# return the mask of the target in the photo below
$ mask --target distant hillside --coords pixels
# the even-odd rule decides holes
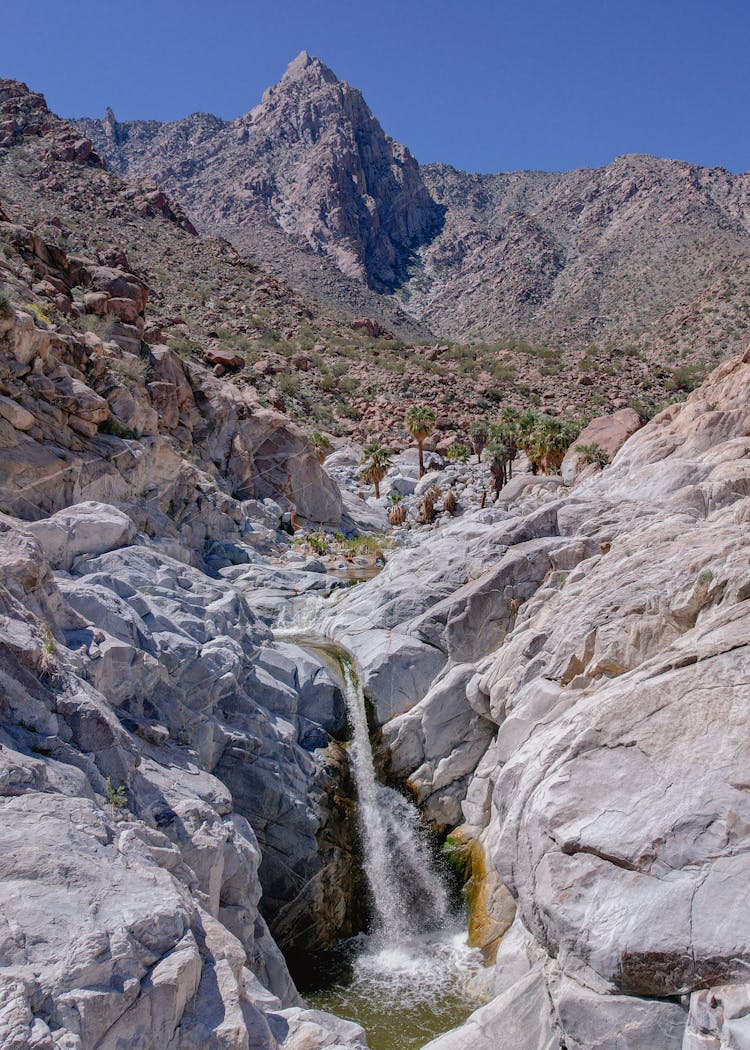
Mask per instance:
[[[111,166],[125,175],[151,176],[180,201],[199,229],[224,235],[239,249],[294,285],[347,309],[373,316],[409,339],[429,335],[463,341],[517,339],[582,349],[592,343],[619,344],[662,337],[665,317],[679,304],[699,297],[726,273],[750,258],[750,177],[653,157],[624,155],[605,167],[555,174],[532,172],[477,176],[437,164],[420,168],[407,149],[387,137],[357,90],[339,81],[328,67],[303,51],[253,111],[229,123],[202,113],[172,123],[117,121],[110,110],[102,121],[77,122]],[[410,316],[414,331],[396,305]]]

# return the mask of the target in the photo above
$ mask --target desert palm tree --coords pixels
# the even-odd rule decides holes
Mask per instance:
[[[323,463],[331,448],[331,442],[329,438],[318,431],[313,431],[308,440],[313,452],[320,463]]]
[[[490,459],[490,472],[492,480],[495,501],[497,500],[500,492],[507,479],[506,469],[509,457],[509,448],[501,439],[498,434],[491,434],[486,449]]]
[[[391,465],[392,454],[388,448],[374,441],[364,447],[360,464],[362,468],[361,475],[364,480],[374,485],[376,498],[380,498],[380,483],[385,476]]]
[[[407,412],[405,418],[405,424],[409,432],[417,443],[419,459],[419,478],[425,474],[423,451],[424,440],[433,432],[436,418],[435,412],[427,406],[419,405],[414,405]]]
[[[500,426],[502,441],[507,445],[509,454],[508,463],[508,479],[512,479],[512,467],[520,446],[519,426],[521,415],[518,409],[508,405],[499,412],[497,425]]]
[[[567,450],[580,429],[575,421],[564,420],[541,414],[530,436],[528,454],[534,468],[541,469],[544,474],[558,473]]]
[[[538,429],[540,422],[544,417],[533,409],[529,409],[519,415],[515,425],[517,445],[527,454],[533,474],[537,474],[539,469],[539,461],[537,457],[539,436]]]
[[[470,425],[469,432],[473,449],[477,457],[477,463],[481,462],[481,458],[482,452],[486,446],[489,436],[489,424],[484,420],[476,420]]]

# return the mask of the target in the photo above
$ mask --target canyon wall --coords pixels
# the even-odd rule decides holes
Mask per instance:
[[[747,1031],[750,938],[742,902],[748,869],[747,696],[750,627],[747,534],[750,506],[750,355],[723,364],[683,403],[672,406],[627,440],[608,468],[582,472],[569,490],[557,479],[518,474],[492,509],[469,514],[393,557],[380,577],[339,604],[329,626],[357,653],[394,772],[409,784],[437,828],[457,828],[451,840],[469,862],[472,934],[493,964],[489,1001],[458,1031],[435,1040],[435,1049],[510,1047],[740,1047]]]

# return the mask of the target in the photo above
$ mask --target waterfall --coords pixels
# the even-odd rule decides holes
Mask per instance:
[[[363,851],[363,864],[371,895],[374,914],[374,935],[384,943],[397,944],[420,932],[440,927],[449,917],[449,900],[445,885],[436,868],[423,832],[419,814],[414,805],[396,791],[378,783],[371,748],[364,695],[352,657],[337,647],[334,653],[342,672],[344,691],[353,738],[350,750],[352,769],[358,793],[360,832]]]
[[[416,805],[377,779],[370,739],[365,698],[353,656],[334,641],[320,635],[321,623],[325,624],[326,603],[318,599],[300,603],[293,615],[274,629],[274,636],[316,652],[339,670],[352,736],[349,748],[350,766],[357,789],[359,828],[363,866],[372,905],[372,922],[369,934],[355,937],[341,944],[342,957],[348,960],[348,976],[304,992],[311,1006],[355,1020],[365,1026],[371,1046],[377,1050],[415,1050],[439,1034],[463,1022],[483,998],[485,985],[481,953],[468,946],[463,914],[451,909],[449,894],[436,864]]]

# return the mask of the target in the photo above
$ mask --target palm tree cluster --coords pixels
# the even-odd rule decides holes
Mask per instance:
[[[531,409],[523,412],[511,407],[505,407],[494,421],[478,420],[469,428],[472,445],[479,461],[484,451],[489,464],[493,490],[496,500],[503,486],[512,478],[513,463],[520,449],[526,453],[533,473],[553,474],[558,472],[565,454],[570,445],[581,429],[578,421],[550,416]]]
[[[523,412],[513,407],[504,407],[493,420],[478,419],[469,426],[468,441],[480,463],[484,452],[489,466],[495,500],[513,475],[513,464],[520,449],[526,453],[533,473],[553,474],[558,473],[566,452],[582,427],[577,420],[555,417],[530,409]],[[375,487],[375,498],[380,498],[380,484],[391,467],[393,453],[385,446],[374,440],[365,446],[360,463],[362,479]],[[417,444],[419,460],[419,478],[425,476],[424,443],[434,430],[436,419],[435,412],[427,406],[417,404],[408,409],[404,424]],[[309,438],[312,449],[322,462],[332,446],[329,439],[315,431]],[[466,463],[470,454],[469,444],[455,443],[448,451],[448,458],[455,462]],[[606,454],[595,445],[579,447],[579,451],[603,467]],[[397,498],[392,497],[393,503],[390,514],[392,524],[401,524],[406,516],[405,508],[397,506]],[[421,508],[426,520],[434,519],[434,499],[433,506]],[[455,494],[449,493],[451,505],[443,509],[455,513]]]

